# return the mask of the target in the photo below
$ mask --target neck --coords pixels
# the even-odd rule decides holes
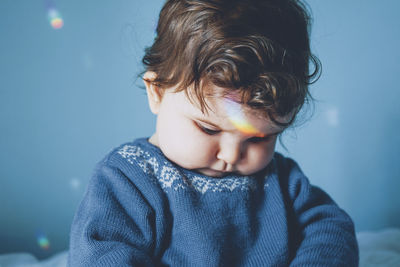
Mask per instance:
[[[158,143],[158,139],[156,134],[155,133],[148,139],[149,143],[150,143],[158,147],[159,147]]]

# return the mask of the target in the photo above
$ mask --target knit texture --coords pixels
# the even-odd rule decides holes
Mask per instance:
[[[292,160],[276,153],[267,168],[251,176],[228,176],[221,178],[208,177],[180,167],[166,159],[160,150],[143,138],[122,145],[109,153],[97,166],[74,218],[70,235],[68,266],[265,266],[358,266],[358,249],[352,220],[327,194],[317,187],[311,185],[296,163]]]

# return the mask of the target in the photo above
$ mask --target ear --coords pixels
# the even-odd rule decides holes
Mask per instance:
[[[161,102],[162,96],[161,91],[153,81],[154,81],[156,77],[156,73],[148,71],[144,74],[143,78],[146,88],[149,106],[152,113],[157,114],[158,114],[159,109]]]

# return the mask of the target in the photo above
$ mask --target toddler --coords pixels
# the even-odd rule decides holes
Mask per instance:
[[[276,139],[291,125],[305,102],[311,99],[308,86],[319,73],[319,60],[311,54],[309,40],[310,17],[304,4],[298,0],[167,0],[161,11],[154,44],[145,51],[143,80],[146,88],[150,110],[157,115],[156,130],[150,138],[141,138],[122,145],[110,152],[97,166],[73,221],[70,237],[69,266],[330,266],[358,266],[358,250],[352,220],[324,191],[310,184],[296,162],[275,152]],[[314,66],[315,71],[310,71],[309,62]]]

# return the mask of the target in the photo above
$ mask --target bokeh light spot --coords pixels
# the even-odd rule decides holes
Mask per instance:
[[[45,250],[49,250],[50,246],[50,244],[49,240],[44,233],[40,232],[38,233],[37,234],[37,242],[41,249]]]
[[[64,23],[64,22],[60,14],[50,1],[47,4],[47,14],[49,22],[53,29],[60,29],[63,27]]]
[[[81,183],[81,181],[77,178],[72,178],[70,181],[70,185],[72,189],[77,190],[79,187],[80,189]]]

